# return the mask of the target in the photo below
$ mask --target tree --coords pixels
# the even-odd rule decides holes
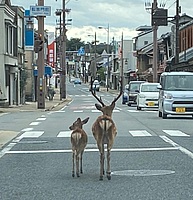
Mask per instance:
[[[72,38],[69,40],[67,40],[66,45],[66,50],[69,51],[78,51],[76,50],[80,49],[80,47],[84,47],[85,45],[84,41],[82,42],[80,38]]]

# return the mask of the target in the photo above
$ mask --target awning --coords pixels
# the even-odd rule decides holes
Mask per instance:
[[[53,72],[52,67],[48,66],[45,66],[45,71],[44,75],[47,76],[52,77],[53,76]],[[36,69],[34,69],[34,76],[38,76],[38,70]]]

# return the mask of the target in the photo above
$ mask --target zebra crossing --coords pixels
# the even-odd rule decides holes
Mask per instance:
[[[28,131],[24,131],[18,138],[18,139],[27,138],[36,138],[43,137],[46,132],[44,131],[40,131],[26,130]],[[159,135],[162,136],[167,136],[184,137],[190,137],[190,135],[179,130],[162,130],[162,134]],[[128,130],[128,136],[133,137],[149,137],[156,136],[145,130]],[[71,135],[71,131],[67,130],[63,130],[65,131],[60,131],[54,136],[52,137],[65,138],[69,138]]]

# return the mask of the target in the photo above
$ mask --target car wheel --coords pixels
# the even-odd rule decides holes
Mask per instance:
[[[131,103],[128,103],[128,106],[131,106]]]
[[[141,107],[137,106],[137,110],[141,110]]]
[[[158,111],[158,116],[161,117],[162,117],[162,112]]]
[[[166,114],[162,112],[162,117],[163,119],[167,119],[167,114]]]
[[[126,104],[126,102],[122,101],[122,104]]]

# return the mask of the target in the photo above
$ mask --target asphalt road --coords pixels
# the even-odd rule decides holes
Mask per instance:
[[[193,190],[192,186],[193,178],[193,125],[191,117],[170,117],[165,120],[159,118],[156,110],[147,110],[137,111],[135,106],[130,107],[121,104],[121,98],[117,103],[113,114],[113,118],[117,126],[118,132],[111,154],[111,162],[112,178],[109,182],[105,176],[104,181],[99,181],[99,153],[96,147],[96,143],[91,132],[91,127],[94,121],[100,114],[93,105],[97,102],[88,91],[88,86],[82,84],[75,87],[71,84],[68,84],[68,92],[73,100],[66,106],[57,111],[52,111],[44,113],[39,112],[12,113],[1,116],[0,127],[9,123],[9,129],[17,131],[19,133],[17,137],[10,142],[0,153],[0,167],[1,171],[0,182],[0,199],[7,200],[17,199],[18,200],[30,200],[34,199],[43,200],[57,200],[66,199],[91,200],[108,199],[115,200],[119,199],[124,200],[176,200],[193,199]],[[68,128],[77,117],[85,118],[90,117],[89,121],[84,127],[88,135],[88,144],[83,157],[83,173],[80,178],[72,178],[71,173],[72,163],[72,159],[70,139],[70,132]],[[116,95],[103,92],[96,93],[102,97],[104,103],[110,103]],[[15,124],[11,123],[13,119],[18,122]]]

